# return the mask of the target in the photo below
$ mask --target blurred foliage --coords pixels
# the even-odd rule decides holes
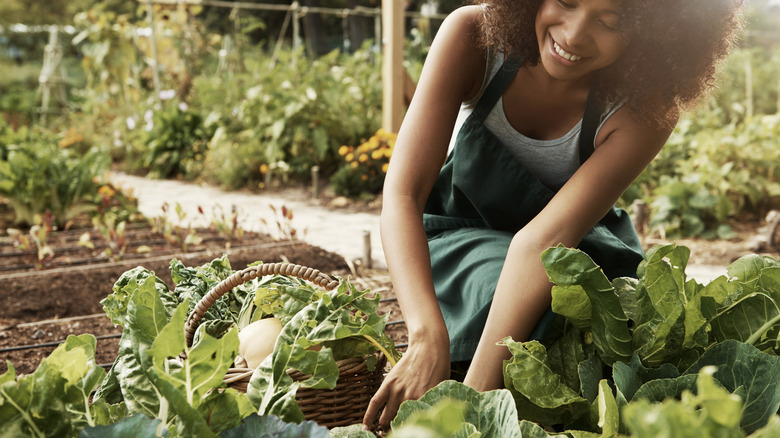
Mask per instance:
[[[96,181],[108,168],[108,157],[99,150],[84,142],[84,137],[75,130],[55,133],[40,127],[13,129],[0,120],[0,194],[7,199],[15,214],[15,223],[33,225],[35,216],[44,214],[48,212],[54,216],[55,223],[61,227],[66,227],[79,213],[97,210],[93,199],[99,187]]]
[[[175,4],[152,6],[156,45],[148,33],[148,4],[115,0],[53,0],[47,7],[15,0],[0,4],[0,23],[73,23],[78,33],[63,41],[68,92],[63,117],[50,118],[47,129],[35,128],[40,53],[36,61],[13,65],[0,63],[0,113],[5,121],[0,163],[21,144],[49,152],[69,132],[79,133],[83,140],[58,151],[59,155],[78,152],[87,157],[96,147],[120,169],[134,173],[209,181],[231,189],[264,187],[308,180],[315,165],[337,193],[352,196],[372,196],[381,191],[382,171],[392,148],[384,148],[379,161],[361,160],[357,149],[383,144],[378,130],[381,120],[381,59],[374,37],[374,18],[306,14],[301,27],[305,44],[298,51],[291,49],[291,25],[282,36],[285,12]],[[640,198],[649,206],[651,231],[670,237],[697,236],[729,237],[729,221],[763,216],[769,209],[780,208],[777,170],[780,135],[778,117],[780,56],[775,25],[764,13],[748,13],[748,32],[723,68],[718,90],[697,109],[683,117],[658,157],[626,192],[619,203],[625,206]],[[437,20],[407,19],[404,67],[416,81],[439,22]],[[303,0],[302,5],[334,8],[381,7],[380,0]],[[440,0],[438,12],[446,14],[462,4],[461,0]],[[29,46],[42,53],[45,36],[34,35]],[[408,1],[408,10],[419,11],[425,0]],[[155,51],[159,68],[157,88],[153,69]],[[288,0],[257,0],[263,3],[290,4]],[[345,161],[346,149],[352,148],[352,160]],[[57,175],[48,184],[64,184]],[[85,160],[85,168],[98,169]],[[752,94],[745,86],[752,80]]]

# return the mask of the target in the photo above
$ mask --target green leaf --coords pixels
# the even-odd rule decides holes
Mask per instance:
[[[776,331],[780,324],[780,303],[764,293],[757,292],[741,297],[735,302],[728,303],[727,307],[723,308],[711,322],[713,338],[719,342],[730,339],[746,342],[755,345],[764,345],[761,340],[766,338],[767,332],[771,330]],[[774,347],[777,342],[777,338],[769,340],[769,346]]]
[[[23,376],[16,378],[13,366],[8,362],[8,371],[0,377],[0,422],[4,436],[69,436],[82,427],[94,422],[91,417],[91,412],[88,408],[88,398],[91,391],[99,383],[102,371],[94,361],[96,341],[93,335],[86,334],[78,336],[69,336],[64,343],[58,346],[51,355],[43,360],[33,374]]]
[[[245,393],[239,392],[232,388],[223,388],[217,391],[212,391],[207,394],[197,408],[201,416],[206,419],[208,425],[211,430],[217,433],[237,427],[241,424],[241,420],[255,413],[256,411]]]
[[[567,431],[567,433],[559,434],[549,434],[546,430],[536,423],[526,420],[520,420],[519,426],[520,428],[520,437],[527,438],[567,438],[571,435],[573,431]]]
[[[599,384],[599,391],[596,403],[598,411],[598,427],[601,429],[603,437],[611,437],[618,434],[620,421],[619,416],[618,405],[611,388],[606,380],[601,380]]]
[[[464,423],[473,425],[476,432],[486,437],[511,437],[520,436],[517,412],[510,393],[506,390],[494,390],[481,393],[459,382],[447,380],[434,387],[427,392],[418,400],[409,400],[402,403],[396,417],[391,424],[393,431],[412,424],[415,418],[426,418],[426,416],[418,413],[430,410],[442,400],[447,399],[461,403],[463,421],[458,426]]]
[[[705,436],[738,437],[745,436],[739,428],[741,400],[718,385],[712,376],[715,368],[705,367],[696,375],[691,375],[697,379],[697,396],[690,390],[683,391],[680,399],[669,398],[659,402],[653,402],[643,399],[639,399],[628,404],[622,411],[624,420],[633,436],[657,436],[696,437]]]
[[[541,257],[549,278],[555,285],[552,292],[554,301],[557,292],[556,287],[570,287],[575,285],[580,286],[587,295],[591,305],[591,311],[590,318],[594,344],[601,358],[605,363],[610,364],[617,360],[628,360],[632,354],[631,337],[627,325],[628,319],[622,309],[620,300],[610,282],[601,270],[589,256],[582,251],[559,246],[544,251]],[[573,314],[578,312],[572,310],[565,313]],[[584,309],[581,305],[577,304],[578,309]]]
[[[613,365],[613,371],[612,376],[617,392],[617,397],[618,401],[621,406],[633,399],[636,392],[645,383],[659,379],[672,379],[679,377],[680,373],[674,365],[666,364],[658,368],[646,368],[641,362],[636,354],[629,363],[617,362]]]
[[[266,414],[281,414],[282,408],[273,406],[281,402],[288,406],[291,398],[282,394],[294,393],[292,380],[287,370],[294,369],[311,376],[306,380],[295,384],[307,387],[333,389],[338,378],[338,368],[330,348],[322,348],[319,352],[308,348],[329,341],[352,339],[363,339],[365,343],[381,348],[392,364],[399,356],[393,342],[384,332],[389,313],[379,317],[378,308],[380,296],[368,297],[369,290],[359,292],[350,282],[342,281],[338,288],[322,295],[319,300],[308,305],[296,313],[284,327],[276,342],[270,365],[267,361],[260,365],[250,380],[249,395],[255,404],[259,404],[259,412]],[[294,419],[299,417],[299,411],[284,408],[285,415],[283,419],[288,420],[287,415]]]
[[[109,436],[115,438],[158,437],[168,437],[168,431],[163,428],[161,420],[149,418],[141,414],[137,414],[123,419],[113,424],[98,426],[84,428],[78,435],[79,438],[103,438]]]
[[[685,374],[697,373],[706,366],[715,366],[717,370],[714,375],[715,379],[730,392],[737,392],[743,397],[744,409],[741,424],[742,429],[750,433],[765,425],[770,417],[776,413],[780,407],[780,357],[763,353],[751,345],[733,340],[729,340],[716,344],[708,349],[696,363],[687,370]]]
[[[585,353],[583,349],[582,332],[578,329],[574,327],[570,327],[566,332],[551,345],[547,349],[547,357],[551,370],[562,377],[565,384],[576,392],[580,392],[580,386],[579,365],[585,358]]]
[[[399,427],[393,429],[388,437],[412,437],[416,436],[434,438],[463,437],[476,437],[480,435],[474,424],[466,422],[465,418],[466,406],[464,402],[444,397],[427,409],[412,412]]]
[[[566,386],[561,376],[553,372],[549,365],[545,347],[537,341],[523,343],[513,341],[509,338],[505,338],[502,342],[507,346],[512,354],[512,358],[504,363],[504,378],[506,388],[510,390],[515,399],[518,413],[522,418],[547,424],[566,424],[588,412],[589,403],[570,387]]]
[[[185,394],[188,402],[192,407],[197,407],[205,394],[213,388],[220,386],[227,371],[232,365],[238,348],[238,335],[235,329],[231,330],[220,340],[204,334],[198,343],[191,348],[187,348],[185,343],[184,328],[187,316],[188,303],[184,302],[176,310],[170,321],[162,330],[149,351],[153,358],[154,368],[158,376],[170,383],[181,392]],[[177,358],[182,352],[186,352],[186,357],[180,368],[173,369],[168,365],[169,358]]]
[[[362,424],[356,424],[348,426],[336,427],[329,430],[328,438],[376,438],[376,435],[369,431],[363,430]]]
[[[311,421],[305,421],[299,424],[286,423],[277,417],[268,415],[260,416],[253,414],[244,419],[241,425],[220,434],[220,438],[329,438],[328,429]]]
[[[684,271],[690,252],[688,248],[671,244],[651,248],[646,254],[638,269],[639,283],[637,290],[637,304],[638,304],[636,325],[633,331],[633,340],[634,348],[645,363],[651,366],[663,364],[679,354],[686,337],[685,316],[685,305],[688,299],[685,293],[685,276]]]

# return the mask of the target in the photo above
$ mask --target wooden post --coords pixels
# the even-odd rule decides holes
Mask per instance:
[[[383,110],[382,127],[389,132],[397,133],[400,127],[404,112],[404,77],[403,56],[404,34],[404,0],[382,0],[383,41],[383,65],[382,69],[383,87]]]
[[[160,108],[160,96],[159,62],[156,41],[156,35],[155,24],[153,14],[154,10],[152,0],[147,0],[147,14],[148,24],[150,28],[150,35],[149,35],[153,61],[153,78],[154,96],[155,108]]]

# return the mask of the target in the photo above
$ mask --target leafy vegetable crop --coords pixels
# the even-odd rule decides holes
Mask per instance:
[[[118,357],[108,373],[94,363],[95,339],[92,335],[71,336],[29,376],[16,376],[12,365],[0,378],[0,421],[4,426],[0,436],[120,436],[140,433],[150,436],[283,436],[328,436],[327,429],[303,419],[293,397],[298,386],[332,388],[338,376],[337,359],[361,356],[381,351],[393,362],[399,354],[384,331],[387,317],[377,315],[379,296],[369,296],[370,291],[359,291],[346,280],[335,290],[324,293],[301,280],[283,276],[256,279],[234,288],[212,305],[198,329],[192,347],[185,342],[185,321],[195,304],[215,285],[233,273],[227,259],[223,257],[201,267],[189,268],[176,260],[171,261],[172,277],[178,285],[172,290],[152,272],[139,267],[126,272],[116,282],[113,293],[102,301],[107,315],[123,328]],[[256,372],[252,382],[268,381],[262,400],[227,387],[223,380],[238,351],[237,328],[271,314],[286,323],[267,365],[273,365],[265,375],[263,365]],[[296,369],[313,375],[310,380],[292,383],[286,369]],[[268,414],[277,412],[299,424],[288,424]],[[319,350],[306,348],[322,344]]]
[[[610,281],[587,255],[575,249],[556,247],[543,252],[542,260],[553,284],[552,305],[559,318],[544,342],[502,340],[513,356],[504,363],[505,389],[481,393],[454,381],[444,381],[417,400],[403,402],[388,437],[596,437],[719,436],[760,438],[780,435],[780,262],[769,257],[747,256],[730,265],[726,274],[704,286],[684,276],[690,250],[679,245],[654,246],[638,268],[638,279],[618,278]],[[244,283],[221,298],[210,308],[191,348],[184,343],[184,321],[196,301],[232,271],[225,258],[197,268],[187,268],[177,261],[170,263],[177,286],[172,291],[151,272],[139,268],[126,272],[116,283],[113,294],[103,301],[107,314],[124,328],[119,357],[107,375],[94,361],[94,336],[69,337],[31,376],[15,376],[13,368],[0,377],[0,435],[63,436],[266,436],[375,438],[359,425],[329,429],[304,421],[294,398],[299,387],[333,388],[335,360],[383,351],[392,360],[398,356],[383,331],[386,318],[377,314],[378,297],[369,297],[345,280],[335,291],[323,292],[293,278],[278,276]],[[238,328],[273,314],[285,324],[273,353],[257,367],[246,394],[227,388],[222,381],[236,354]],[[293,381],[285,371],[294,368],[312,376],[303,382]]]

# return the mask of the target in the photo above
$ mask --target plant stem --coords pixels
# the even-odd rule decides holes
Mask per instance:
[[[752,345],[770,328],[775,324],[780,321],[780,313],[773,318],[769,320],[765,323],[744,342],[748,343],[748,344]]]
[[[363,335],[366,339],[384,354],[387,358],[389,363],[390,363],[391,367],[395,366],[397,362],[393,356],[393,355],[389,354],[387,350],[373,338],[372,337],[367,335]]]

